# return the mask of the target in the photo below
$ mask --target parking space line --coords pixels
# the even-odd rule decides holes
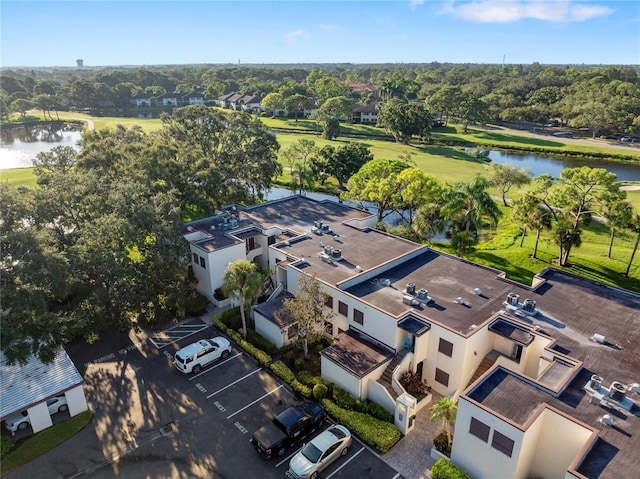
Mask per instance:
[[[190,377],[189,380],[190,381],[197,378],[202,375],[205,374],[222,365],[243,354],[241,352],[231,356],[224,360],[205,370],[197,374]]]
[[[400,477],[402,475],[398,472],[392,479],[396,479]]]
[[[243,411],[251,406],[256,403],[260,401],[278,390],[284,386],[282,384],[275,388],[271,391],[265,394],[251,403],[227,417],[227,419],[229,419]]]
[[[262,370],[262,368],[259,368],[233,382],[222,388],[207,396],[207,400],[208,399],[214,396],[241,381],[254,374]]]
[[[178,341],[182,339],[186,338],[203,330],[208,328],[208,325],[203,324],[203,325],[192,331],[187,334],[182,335],[173,339],[173,337],[168,335],[168,339],[171,339],[171,341],[160,341],[160,335],[154,335],[155,339],[154,341],[153,337],[148,338],[154,345],[157,349],[161,349]]]
[[[345,466],[365,449],[363,446],[360,450],[359,450],[354,454],[332,473],[328,476],[327,475],[326,479],[330,479],[332,477],[336,474]]]

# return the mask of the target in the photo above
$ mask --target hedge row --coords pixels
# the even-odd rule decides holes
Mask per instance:
[[[431,470],[431,475],[432,479],[469,479],[468,474],[455,466],[451,463],[443,459],[438,459],[440,460],[436,461]]]
[[[259,363],[268,368],[277,376],[290,385],[295,392],[306,398],[313,397],[324,405],[327,413],[337,421],[343,424],[364,442],[382,453],[387,451],[401,439],[401,432],[393,423],[393,416],[380,405],[370,401],[357,400],[346,390],[336,387],[333,383],[322,378],[313,376],[303,369],[297,375],[282,361],[273,361],[271,356],[242,338],[240,333],[226,326],[223,320],[232,316],[238,312],[233,310],[221,314],[213,319],[214,325],[226,334],[244,350],[257,359]],[[324,397],[331,391],[332,401]]]
[[[361,440],[381,453],[385,453],[399,441],[401,437],[401,431],[395,426],[387,422],[375,418],[365,413],[347,410],[340,407],[328,399],[323,399],[322,403],[328,414],[346,427]]]

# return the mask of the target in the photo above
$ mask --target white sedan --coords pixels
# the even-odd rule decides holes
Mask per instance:
[[[18,430],[24,430],[31,424],[27,410],[8,416],[5,421],[6,427],[13,435]],[[50,415],[60,412],[68,411],[68,404],[65,396],[57,396],[47,400],[46,402],[48,409]]]
[[[304,445],[300,451],[291,459],[287,476],[293,479],[316,479],[319,473],[331,464],[338,458],[347,454],[352,441],[351,434],[347,428],[341,425],[335,425],[330,427],[312,440]]]

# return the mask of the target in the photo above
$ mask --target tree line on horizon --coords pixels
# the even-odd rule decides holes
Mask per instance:
[[[0,110],[5,122],[11,112],[23,114],[30,108],[38,108],[46,112],[68,109],[109,112],[130,108],[129,100],[138,93],[158,95],[168,92],[188,92],[199,87],[210,102],[225,93],[235,91],[263,97],[279,95],[274,106],[282,104],[294,109],[308,105],[332,116],[346,112],[355,104],[367,104],[395,99],[408,103],[422,101],[433,115],[447,120],[451,114],[464,118],[467,111],[477,112],[472,121],[541,122],[556,119],[574,128],[587,128],[595,135],[608,133],[633,134],[640,132],[640,67],[634,66],[540,65],[484,65],[431,63],[404,65],[318,65],[307,68],[263,66],[212,66],[120,67],[78,70],[68,69],[4,69],[0,78]]]

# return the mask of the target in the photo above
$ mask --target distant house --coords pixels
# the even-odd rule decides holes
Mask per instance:
[[[157,103],[162,106],[178,106],[180,98],[184,94],[176,92],[169,92],[158,96],[156,99]]]
[[[138,107],[142,107],[144,106],[148,107],[152,106],[154,94],[140,93],[130,98],[129,102],[134,106]]]
[[[205,103],[204,93],[195,90],[191,92],[184,94],[180,99],[181,105],[193,105],[198,104],[200,105]]]
[[[238,92],[232,92],[220,96],[216,101],[217,105],[225,108],[229,108],[238,111],[247,111],[253,113],[260,113],[264,110],[261,105],[262,97],[253,95],[250,95]]]
[[[357,124],[378,124],[378,103],[372,103],[367,105],[357,105],[353,107],[352,114],[352,123]]]

